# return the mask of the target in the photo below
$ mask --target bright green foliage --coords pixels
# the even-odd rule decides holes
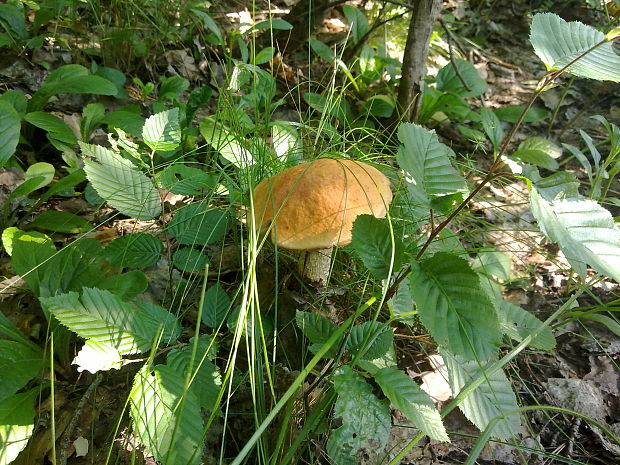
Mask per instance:
[[[3,240],[5,248],[12,256],[12,265],[14,269],[28,284],[35,294],[40,295],[41,293],[40,284],[49,279],[48,273],[50,260],[56,253],[56,249],[50,238],[44,234],[36,232],[31,232],[27,233],[15,228],[11,228],[3,233]],[[8,232],[12,234],[4,234]]]
[[[465,397],[459,405],[460,409],[469,420],[481,430],[484,430],[493,419],[518,409],[516,398],[509,381],[500,368],[486,377],[484,382],[471,393]],[[454,397],[460,390],[479,376],[486,367],[486,363],[481,363],[475,360],[469,360],[459,355],[455,355],[442,349],[441,354],[448,370],[450,386]],[[509,439],[519,435],[521,431],[519,414],[513,414],[502,420],[498,421],[493,429],[492,436],[504,439]]]
[[[384,356],[392,346],[393,340],[393,334],[390,327],[378,322],[367,321],[352,328],[350,335],[346,343],[346,347],[354,356],[360,354],[359,359],[366,360],[374,360]]]
[[[255,163],[253,155],[246,147],[246,143],[237,135],[233,132],[219,124],[209,118],[205,118],[200,124],[200,131],[206,142],[215,150],[219,152],[221,156],[239,168],[250,166]]]
[[[202,320],[205,325],[212,328],[217,328],[222,324],[229,312],[231,307],[231,303],[230,299],[220,284],[216,283],[207,290],[204,296],[202,311]]]
[[[129,301],[133,300],[145,291],[148,287],[148,280],[145,274],[139,270],[135,270],[124,273],[113,275],[107,277],[97,284],[97,288],[108,290],[124,300]]]
[[[384,279],[388,277],[390,271],[398,271],[402,264],[404,252],[404,246],[400,237],[394,234],[394,240],[392,240],[389,222],[385,219],[379,219],[371,215],[360,215],[356,219],[353,225],[352,232],[352,246],[362,260],[364,264],[372,273],[377,279]]]
[[[501,329],[503,333],[518,342],[520,342],[526,337],[541,326],[542,322],[534,316],[528,311],[520,307],[502,299],[496,299],[495,304],[498,312]],[[533,347],[541,350],[550,351],[555,347],[556,342],[551,328],[547,327],[529,344]]]
[[[334,410],[334,418],[342,419],[342,426],[332,430],[327,445],[327,451],[332,463],[339,465],[354,465],[358,463],[355,455],[360,449],[365,448],[371,449],[376,452],[380,452],[387,442],[391,428],[391,415],[387,405],[375,397],[370,386],[356,373],[348,365],[339,368],[332,377],[334,388],[338,395]]]
[[[459,72],[458,75],[452,63],[450,63],[440,70],[437,75],[437,90],[441,92],[448,92],[463,97],[476,97],[485,93],[488,88],[486,81],[480,77],[476,69],[470,62],[458,59],[454,61]],[[463,80],[467,85],[468,89],[463,86]]]
[[[33,389],[28,392],[17,394],[0,402],[0,465],[7,465],[11,463],[26,446],[34,428],[35,410],[35,403],[38,398],[40,393],[40,389]]]
[[[97,103],[93,103],[85,106],[82,112],[82,118],[80,122],[81,141],[88,142],[93,131],[99,124],[101,124],[105,116],[105,107],[101,104]]]
[[[161,213],[161,208],[159,195],[151,180],[132,163],[116,152],[100,146],[80,143],[81,150],[86,156],[93,157],[84,159],[84,167],[87,177],[99,195],[111,205],[125,215],[143,220],[150,220]]]
[[[431,199],[441,197],[450,194],[467,192],[467,188],[464,180],[451,164],[450,158],[454,155],[451,149],[439,142],[438,138],[434,131],[430,131],[420,126],[410,123],[404,123],[399,126],[398,137],[402,145],[398,148],[397,161],[399,165],[403,170],[405,182],[413,200],[423,206],[430,206]]]
[[[517,151],[510,156],[524,163],[533,164],[551,170],[556,170],[560,167],[556,159],[562,155],[562,148],[550,141],[541,137],[531,137],[520,143]]]
[[[212,411],[222,384],[221,377],[217,366],[213,364],[211,360],[215,357],[217,350],[217,344],[208,334],[202,334],[198,339],[195,356],[193,360],[193,366],[191,363],[194,346],[196,342],[194,338],[190,339],[189,344],[179,349],[175,349],[169,352],[167,356],[167,365],[174,369],[177,373],[182,373],[186,376],[189,375],[191,383],[189,390],[195,393],[201,408],[208,411]],[[191,365],[192,370],[188,370]]]
[[[319,351],[324,344],[338,328],[335,324],[325,317],[316,313],[308,312],[303,312],[297,309],[296,314],[296,323],[306,337],[312,343],[309,348],[311,352],[315,353]],[[332,358],[336,356],[341,345],[342,340],[340,339],[326,352],[325,357]]]
[[[181,130],[179,124],[179,108],[174,109],[161,112],[154,114],[146,120],[142,133],[143,140],[153,151],[170,151],[177,148],[181,141]]]
[[[596,271],[620,282],[620,230],[615,224],[610,212],[593,200],[576,198],[547,201],[539,193],[534,186],[530,194],[533,213],[542,232],[552,241],[558,243],[564,254],[574,269],[583,277],[587,276],[586,266],[590,265]]]
[[[39,350],[34,350],[21,342],[5,340],[0,340],[0,401],[7,399],[27,384],[31,379],[40,374],[44,364],[43,353]]]
[[[85,339],[91,339],[99,343],[106,344],[116,349],[121,355],[145,352],[151,349],[153,342],[163,330],[162,339],[169,344],[180,335],[180,325],[176,318],[166,310],[156,305],[142,302],[126,302],[108,291],[94,288],[84,288],[81,295],[75,292],[71,292],[50,297],[40,299],[45,309],[50,312],[64,325]]]
[[[5,101],[0,101],[0,167],[1,169],[15,151],[19,141],[21,126],[21,117],[11,104]]]
[[[481,286],[478,276],[469,266],[466,260],[448,253],[438,252],[430,258],[413,264],[413,272],[410,278],[410,290],[417,306],[420,318],[435,340],[439,345],[470,360],[490,360],[496,357],[500,339],[498,320],[494,307]]]
[[[443,424],[439,413],[428,394],[421,389],[407,374],[395,367],[385,367],[374,374],[374,378],[383,392],[394,406],[404,414],[414,425],[431,438],[440,441],[450,441]]]
[[[205,254],[199,250],[188,247],[184,247],[176,250],[173,255],[173,265],[180,270],[188,272],[204,271],[205,267],[209,260]]]
[[[84,344],[73,361],[73,364],[77,365],[78,372],[88,371],[94,374],[100,371],[108,371],[112,369],[121,369],[123,361],[122,356],[117,349],[108,344],[89,339]]]
[[[197,465],[201,462],[204,445],[202,438],[203,423],[198,398],[192,390],[185,392],[185,379],[184,374],[167,365],[158,365],[154,367],[146,366],[136,375],[130,397],[130,413],[136,433],[149,452],[153,454],[156,460],[169,465]]]
[[[534,16],[531,27],[530,40],[537,56],[542,60],[548,70],[559,70],[599,43],[606,40],[605,34],[579,22],[567,22],[555,14],[549,13],[542,13]],[[567,71],[579,77],[601,80],[620,81],[620,56],[615,52],[611,42],[606,42],[587,54],[569,67]]]
[[[54,232],[59,232],[73,234],[88,232],[93,226],[83,218],[69,212],[52,210],[48,210],[38,214],[32,222],[28,224],[29,228],[41,229]]]
[[[216,184],[216,178],[213,176],[199,169],[191,167],[181,163],[176,163],[168,167],[158,174],[157,179],[158,183],[162,188],[166,189],[175,194],[195,196],[198,195],[203,195],[205,191],[213,189]]]
[[[185,207],[178,210],[169,224],[169,233],[176,238],[179,243],[186,245],[205,245],[222,239],[226,234],[228,227],[228,212],[204,204],[196,203]]]
[[[107,260],[114,265],[123,268],[145,268],[156,264],[160,257],[163,249],[163,245],[159,239],[152,235],[145,233],[130,233],[115,239],[104,248],[103,253]]]

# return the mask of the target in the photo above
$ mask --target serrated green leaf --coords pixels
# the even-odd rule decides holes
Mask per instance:
[[[449,92],[464,97],[477,97],[487,92],[488,86],[485,80],[481,78],[476,69],[472,64],[466,61],[458,59],[454,61],[459,72],[455,71],[454,65],[450,63],[443,68],[438,72],[436,80],[437,86],[437,90],[441,92]],[[463,80],[467,84],[467,89],[463,84]]]
[[[555,14],[549,13],[538,13],[533,17],[530,33],[530,40],[537,56],[542,60],[548,70],[559,70],[584,53],[599,43],[606,40],[605,34],[593,28],[576,21],[567,22]],[[611,42],[606,42],[572,64],[567,71],[576,76],[600,80],[620,81],[620,56],[615,52]]]
[[[404,253],[404,246],[401,239],[395,234],[393,241],[388,220],[376,218],[372,215],[359,215],[353,223],[352,232],[352,247],[362,260],[364,264],[372,273],[377,279],[386,279],[391,271],[398,271],[402,264]]]
[[[325,317],[316,313],[308,312],[297,310],[295,319],[298,326],[304,335],[312,344],[309,349],[314,353],[317,352],[338,328],[335,324]],[[340,348],[342,341],[342,337],[326,352],[325,357],[332,358],[336,356]]]
[[[106,344],[114,348],[122,355],[145,352],[151,349],[153,342],[163,329],[163,337],[166,342],[176,339],[180,333],[180,324],[174,316],[164,309],[155,305],[142,302],[131,303],[124,301],[108,291],[94,288],[84,288],[81,295],[75,292],[71,292],[50,297],[40,299],[45,309],[50,312],[63,324],[83,338]]]
[[[143,128],[142,133],[143,140],[149,147],[155,151],[170,151],[175,149],[179,146],[181,139],[181,130],[179,124],[179,108],[173,109],[157,113],[149,117],[146,121]]]
[[[125,273],[109,276],[99,282],[97,286],[98,288],[107,290],[126,301],[131,301],[148,289],[148,280],[145,274],[139,270],[134,270]]]
[[[360,358],[366,360],[373,360],[381,357],[386,354],[392,345],[393,341],[393,333],[389,326],[378,322],[369,321],[353,327],[347,340],[346,347],[353,356],[361,352]]]
[[[498,299],[494,301],[498,311],[500,326],[503,333],[518,342],[520,342],[535,330],[542,325],[542,322],[528,311],[520,307],[502,299]],[[530,346],[545,351],[552,351],[556,344],[556,341],[553,335],[551,328],[547,327],[535,339],[531,341]]]
[[[499,416],[505,415],[519,408],[516,398],[509,381],[502,370],[498,369],[486,378],[485,382],[462,400],[459,407],[466,417],[482,431],[487,427],[490,421]],[[476,360],[467,360],[463,357],[454,355],[444,350],[440,350],[448,370],[450,386],[454,397],[458,394],[460,390],[471,382],[486,368],[485,364],[481,365]],[[497,422],[491,434],[496,438],[509,439],[518,436],[521,432],[520,414],[514,414]]]
[[[194,349],[195,339],[191,337],[189,344],[179,349],[175,349],[169,352],[167,356],[167,364],[177,372],[190,377],[190,388],[196,395],[199,401],[201,408],[211,412],[215,405],[222,383],[218,367],[211,362],[217,351],[217,344],[208,334],[203,334],[198,338],[193,365],[191,365],[192,355]]]
[[[83,218],[68,212],[52,210],[48,210],[37,215],[32,222],[28,224],[28,228],[42,229],[48,231],[74,234],[88,232],[93,226]]]
[[[160,259],[163,248],[162,242],[158,238],[146,233],[130,233],[115,239],[103,249],[103,253],[107,260],[114,265],[124,268],[145,268],[154,265]]]
[[[500,333],[497,314],[491,302],[482,288],[477,274],[470,268],[467,261],[449,253],[439,252],[428,259],[413,264],[413,272],[410,278],[411,293],[417,305],[420,318],[435,340],[439,345],[461,355],[470,360],[490,360],[496,357],[500,339]]]
[[[218,328],[225,320],[231,308],[231,301],[227,294],[218,282],[206,291],[203,302],[202,315],[202,320],[205,325],[212,328]]]
[[[34,428],[35,412],[35,404],[40,394],[40,389],[33,389],[28,392],[17,394],[1,402],[0,403],[0,465],[8,465],[16,459],[19,454],[26,446]]]
[[[198,399],[192,391],[185,392],[185,378],[183,374],[168,366],[159,365],[154,367],[145,366],[135,377],[133,387],[129,397],[130,403],[130,414],[134,424],[134,428],[140,440],[156,460],[167,465],[197,465],[201,463],[204,444],[202,436],[203,425]]]
[[[43,353],[39,350],[36,351],[24,344],[20,342],[5,340],[0,340],[0,402],[10,397],[27,384],[31,379],[40,374],[44,364]]]
[[[464,180],[452,165],[450,159],[453,154],[452,150],[440,142],[434,131],[430,131],[420,126],[410,123],[401,123],[398,132],[399,141],[403,144],[398,148],[397,161],[404,172],[405,182],[410,193],[421,205],[430,206],[430,198],[439,197],[459,192],[466,193],[467,188]]]
[[[589,265],[598,272],[620,282],[620,230],[615,224],[610,212],[593,200],[585,199],[565,199],[548,202],[538,192],[534,186],[530,193],[532,212],[542,232],[552,241],[559,244],[562,251],[573,268],[583,277],[587,276],[586,266]]]
[[[420,430],[431,438],[440,441],[445,441],[450,442],[442,421],[440,414],[428,394],[421,389],[409,376],[397,368],[391,367],[385,367],[373,375],[377,383],[393,405],[405,415],[409,421]]]
[[[78,372],[87,371],[94,374],[100,371],[108,371],[112,369],[120,369],[122,366],[122,357],[118,350],[105,343],[97,342],[93,340],[87,340],[76,356],[72,363],[76,365]]]
[[[175,251],[173,255],[173,265],[181,271],[190,272],[197,272],[204,271],[206,265],[209,261],[208,257],[201,251],[190,247],[183,247]]]
[[[205,192],[214,188],[217,181],[216,177],[199,169],[191,167],[181,163],[176,163],[168,167],[158,174],[157,179],[159,186],[173,193],[183,195],[203,195]]]
[[[19,142],[21,127],[21,118],[18,112],[8,102],[0,101],[0,167],[1,169],[14,153]]]
[[[161,202],[158,193],[150,179],[129,161],[113,151],[100,146],[79,143],[84,155],[92,156],[96,160],[84,159],[84,167],[87,177],[99,195],[103,198],[113,207],[128,216],[143,220],[149,220],[161,214]]]
[[[403,280],[400,284],[395,294],[388,303],[393,317],[406,324],[413,324],[415,321],[415,315],[417,315],[417,311],[415,307],[414,301],[411,295],[410,288],[408,280]]]
[[[356,373],[347,365],[338,368],[333,376],[334,388],[338,395],[334,410],[334,418],[341,418],[342,426],[332,431],[327,444],[327,451],[333,463],[344,464],[356,464],[355,454],[362,448],[371,449],[376,452],[381,452],[388,440],[391,428],[391,416],[388,406],[375,397],[370,386]]]
[[[186,245],[205,245],[222,239],[225,235],[228,228],[228,212],[219,209],[210,207],[204,204],[196,203],[185,207],[178,210],[173,218],[170,222],[168,232],[180,243]]]

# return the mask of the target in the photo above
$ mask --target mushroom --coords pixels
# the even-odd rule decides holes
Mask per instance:
[[[323,158],[295,166],[263,180],[255,187],[253,202],[254,219],[257,231],[263,231],[271,224],[271,239],[278,247],[303,251],[299,263],[299,270],[303,279],[323,285],[327,282],[331,263],[332,248],[349,244],[352,239],[352,225],[358,215],[371,214],[378,218],[383,218],[392,199],[389,179],[377,169],[368,164],[348,159],[335,159]]]

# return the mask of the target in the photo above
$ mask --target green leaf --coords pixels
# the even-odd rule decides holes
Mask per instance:
[[[0,310],[0,334],[7,336],[11,339],[26,345],[33,349],[39,348],[27,338],[22,333]]]
[[[391,117],[395,108],[395,103],[392,97],[385,95],[376,95],[367,99],[364,103],[363,108],[365,112],[372,116],[378,117],[387,118]]]
[[[254,163],[253,155],[245,146],[245,141],[233,132],[221,125],[217,124],[206,117],[200,124],[200,131],[206,142],[214,149],[219,152],[221,156],[239,168],[250,166]]]
[[[466,417],[482,431],[488,426],[491,420],[500,416],[505,415],[519,408],[516,398],[509,381],[502,370],[498,369],[486,378],[482,384],[462,400],[459,407]],[[469,384],[488,367],[474,360],[469,360],[441,349],[441,354],[448,370],[450,387],[454,397],[459,393],[461,389]],[[492,436],[503,439],[510,439],[520,435],[521,429],[520,414],[514,414],[497,422],[492,431]]]
[[[459,72],[458,75],[452,63],[447,65],[438,72],[436,80],[436,87],[439,92],[448,92],[453,93],[462,97],[477,97],[485,93],[488,88],[486,81],[480,77],[475,67],[470,63],[466,61],[458,59],[454,61]],[[462,78],[468,88],[463,85]]]
[[[313,353],[318,352],[324,344],[338,328],[335,324],[325,317],[316,313],[297,311],[296,312],[296,321],[297,325],[301,330],[304,335],[312,344],[309,348]],[[335,358],[342,343],[342,339],[340,337],[326,353],[324,357],[331,358]]]
[[[25,13],[23,8],[19,8],[12,4],[0,4],[0,24],[9,35],[12,36],[13,40],[19,39],[24,40],[28,38],[28,34],[25,23]]]
[[[27,170],[25,174],[25,181],[16,188],[7,199],[12,199],[21,196],[26,196],[35,191],[49,184],[53,179],[55,173],[55,169],[50,163],[40,162],[31,165]]]
[[[449,442],[449,438],[447,434],[440,415],[437,409],[428,394],[421,389],[411,378],[399,369],[392,367],[385,367],[374,374],[375,380],[383,392],[394,406],[403,413],[412,424],[432,439]]]
[[[205,245],[222,239],[225,235],[228,228],[228,212],[211,207],[205,204],[196,203],[179,209],[168,225],[169,229],[168,232],[180,243],[186,245]]]
[[[352,328],[350,335],[346,343],[346,347],[353,356],[361,352],[360,359],[367,360],[375,360],[385,355],[392,346],[393,342],[393,333],[389,326],[378,322],[367,321]]]
[[[534,331],[540,327],[543,323],[528,311],[520,307],[502,299],[496,299],[495,304],[498,311],[500,326],[503,333],[519,343]],[[556,341],[553,335],[551,328],[547,327],[529,344],[533,347],[545,351],[552,351],[556,344]]]
[[[232,304],[227,294],[218,282],[207,290],[204,296],[202,311],[202,320],[205,325],[211,328],[218,328],[226,319]]]
[[[199,169],[188,166],[182,163],[176,163],[169,166],[157,175],[157,180],[160,187],[166,189],[175,194],[195,196],[198,195],[204,195],[206,191],[214,189],[217,183],[216,177]]]
[[[106,344],[115,349],[122,355],[149,351],[155,339],[163,329],[163,339],[167,342],[174,340],[180,335],[180,325],[176,318],[166,310],[155,305],[141,302],[126,302],[108,291],[95,288],[84,288],[81,295],[75,292],[66,293],[40,299],[44,308],[50,312],[63,324],[83,338]]]
[[[130,413],[137,436],[156,460],[167,465],[197,465],[201,463],[204,443],[202,435],[203,425],[198,399],[192,391],[185,392],[185,379],[182,373],[168,366],[159,365],[154,367],[145,366],[135,377],[133,387],[129,397],[130,403]]]
[[[35,412],[35,404],[40,394],[40,389],[35,388],[27,392],[14,395],[0,403],[0,449],[0,465],[8,465],[16,459],[19,454],[26,446],[34,428]]]
[[[299,133],[292,124],[282,121],[277,121],[272,124],[272,140],[276,154],[282,161],[293,163],[303,158],[303,145]]]
[[[22,92],[14,90],[9,90],[0,95],[0,102],[7,103],[12,106],[19,115],[22,116],[27,112],[27,98]]]
[[[494,307],[482,288],[478,276],[469,266],[467,261],[449,253],[439,252],[428,259],[413,264],[413,272],[410,278],[411,293],[417,305],[420,318],[438,344],[470,360],[490,360],[496,357],[500,339],[498,319]]]
[[[185,91],[189,88],[189,81],[181,76],[171,76],[162,80],[160,86],[158,94],[158,99],[161,101],[168,99],[174,100],[178,98],[181,93]]]
[[[331,116],[343,123],[352,120],[352,112],[349,104],[346,100],[335,94],[328,98],[322,95],[314,93],[304,93],[302,96],[311,108],[323,114]]]
[[[511,155],[514,158],[516,158],[522,162],[535,165],[540,166],[549,170],[557,170],[559,165],[556,159],[560,157],[562,153],[562,148],[550,141],[541,137],[531,137],[520,143],[518,150]]]
[[[40,111],[27,113],[24,117],[24,119],[31,124],[48,132],[48,138],[50,137],[61,141],[70,145],[75,144],[77,140],[76,136],[66,123],[60,118],[54,115]]]
[[[173,265],[181,271],[190,272],[204,271],[206,265],[209,261],[208,257],[200,251],[189,247],[185,247],[176,250],[173,255]]]
[[[386,445],[391,429],[391,416],[388,406],[375,397],[370,386],[356,373],[349,366],[345,365],[336,370],[333,376],[334,388],[338,395],[334,410],[334,418],[342,420],[342,427],[332,430],[327,445],[327,451],[332,463],[341,464],[357,464],[356,455],[358,451],[364,448],[380,453]]]
[[[430,199],[459,192],[466,193],[467,187],[464,180],[452,165],[450,159],[453,155],[452,150],[440,142],[434,131],[430,131],[420,126],[409,123],[402,123],[398,131],[398,138],[403,145],[398,148],[397,161],[404,172],[405,182],[410,193],[415,200],[423,205],[430,206]]]
[[[515,105],[511,106],[506,106],[495,109],[494,112],[499,119],[511,123],[516,123],[522,113],[525,109],[525,105]],[[531,107],[527,112],[523,120],[526,123],[534,122],[547,116],[548,112],[545,109],[537,107]]]
[[[112,369],[120,369],[123,363],[122,356],[115,348],[107,344],[95,341],[91,339],[86,341],[74,359],[72,363],[77,365],[77,372],[88,371],[94,374],[100,371],[108,371]]]
[[[368,20],[362,10],[349,5],[343,5],[343,12],[350,26],[350,32],[353,43],[357,43],[365,37],[369,30]]]
[[[115,239],[104,248],[103,253],[107,260],[114,265],[123,268],[145,268],[154,265],[160,259],[163,246],[159,239],[147,233],[130,233]]]
[[[84,167],[87,177],[99,195],[107,201],[110,205],[126,215],[141,220],[149,220],[161,214],[160,198],[158,192],[149,178],[135,167],[131,162],[112,150],[96,145],[85,144],[80,142],[80,147],[85,155],[93,157],[94,160],[84,159]]]
[[[606,40],[605,34],[579,22],[567,22],[555,14],[549,13],[540,13],[535,15],[532,21],[530,33],[530,40],[537,56],[542,60],[548,70],[559,70],[600,42]],[[620,82],[620,58],[615,51],[611,42],[606,42],[584,56],[569,67],[567,71],[576,76],[593,79]]]
[[[44,366],[44,362],[43,353],[39,350],[34,350],[28,346],[20,342],[5,340],[0,340],[0,402],[10,397],[27,384],[30,380],[39,375]]]
[[[270,61],[273,57],[275,53],[276,49],[273,47],[265,47],[267,48],[263,48],[260,52],[256,54],[254,61],[254,65],[259,65],[264,64]]]
[[[257,23],[245,33],[249,33],[254,31],[265,30],[271,29],[272,30],[290,30],[294,27],[289,23],[282,19],[270,19],[262,21]]]
[[[57,252],[53,243],[49,237],[42,233],[17,231],[11,230],[12,234],[7,238],[3,232],[3,241],[6,249],[11,249],[13,270],[23,278],[36,295],[40,295],[40,283],[46,278],[47,272],[46,267],[41,265],[49,261]]]
[[[313,52],[328,63],[334,65],[336,57],[335,56],[335,51],[330,47],[324,43],[316,39],[310,38],[309,40],[309,44]]]
[[[105,109],[103,105],[98,103],[92,103],[83,108],[82,115],[82,119],[80,122],[80,130],[82,139],[84,142],[88,142],[93,131],[98,125],[102,123],[105,116]]]
[[[562,251],[573,268],[583,277],[587,276],[586,266],[590,265],[595,271],[620,282],[620,230],[615,224],[610,212],[593,200],[585,199],[566,199],[547,201],[539,193],[534,186],[530,193],[532,212],[542,232],[552,241],[559,244]]]
[[[403,280],[400,284],[395,294],[388,303],[393,317],[399,321],[410,325],[415,323],[417,312],[414,301],[411,295],[410,288],[408,280]]]
[[[213,411],[221,388],[222,382],[218,367],[211,362],[217,351],[217,345],[209,335],[204,334],[199,337],[196,347],[196,352],[193,363],[191,365],[192,355],[196,342],[194,337],[190,339],[189,344],[179,349],[174,349],[168,353],[166,364],[172,368],[178,373],[190,376],[191,383],[190,390],[194,392],[199,401],[201,408],[208,411]]]
[[[495,114],[496,113],[485,107],[480,110],[481,122],[483,129],[490,141],[496,153],[498,151],[504,135],[500,120]]]
[[[18,112],[13,107],[13,106],[5,101],[0,101],[0,168],[2,168],[13,154],[15,151],[19,142],[21,127],[21,118]]]
[[[176,149],[179,145],[181,141],[181,130],[179,124],[179,108],[173,109],[157,113],[149,117],[146,121],[143,128],[142,133],[143,140],[149,147],[155,151],[170,151]]]
[[[472,269],[475,271],[500,280],[505,281],[509,280],[511,276],[511,260],[509,256],[501,252],[494,250],[484,250],[479,252],[472,265]]]
[[[352,234],[352,247],[360,257],[365,265],[377,279],[386,279],[389,275],[390,270],[394,272],[399,270],[402,264],[404,253],[404,246],[401,239],[395,233],[393,240],[388,220],[376,218],[372,215],[359,215],[353,223]]]
[[[212,89],[206,85],[201,87],[196,87],[191,91],[187,101],[185,113],[186,113],[185,127],[191,127],[193,119],[198,109],[202,107],[211,97],[212,93]]]
[[[218,26],[213,20],[207,13],[197,9],[192,9],[189,10],[202,20],[204,25],[217,37],[220,43],[223,43],[223,38]]]
[[[28,228],[41,229],[55,232],[68,233],[72,234],[88,232],[93,227],[90,223],[84,219],[71,213],[62,211],[49,210],[38,214],[32,222],[28,224]]]
[[[142,129],[145,123],[145,119],[138,113],[121,109],[107,114],[101,122],[105,124],[110,128],[119,128],[136,137],[142,137]]]
[[[148,289],[148,280],[145,274],[139,270],[134,270],[129,272],[116,275],[109,276],[102,280],[97,286],[98,288],[107,290],[126,301],[131,301]]]

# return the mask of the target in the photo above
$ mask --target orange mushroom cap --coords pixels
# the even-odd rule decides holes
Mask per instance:
[[[352,225],[358,215],[371,214],[378,218],[383,218],[392,199],[389,179],[377,169],[365,163],[348,159],[332,159],[324,158],[295,166],[263,180],[255,187],[253,211],[257,229],[262,230],[274,222],[270,238],[281,248],[301,250],[313,250],[348,245],[352,239]]]

